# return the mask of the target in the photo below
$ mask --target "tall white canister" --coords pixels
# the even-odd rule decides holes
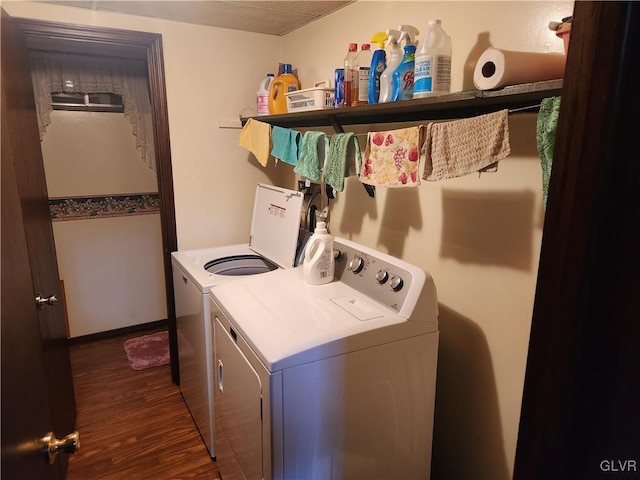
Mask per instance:
[[[305,250],[305,254],[303,266],[303,272],[306,283],[313,285],[320,285],[330,283],[334,278],[335,262],[333,250],[333,246],[334,240],[332,235],[328,233],[325,222],[318,222],[315,229],[314,233],[308,241]]]

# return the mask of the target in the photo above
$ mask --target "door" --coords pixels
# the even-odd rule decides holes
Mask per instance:
[[[222,313],[212,305],[212,320],[214,317],[215,365],[215,403],[216,418],[224,432],[244,476],[248,480],[256,480],[264,478],[271,478],[271,472],[262,472],[262,387],[259,377],[237,344],[238,334],[231,325],[221,323]],[[217,449],[220,468],[222,477],[233,476],[230,472],[225,471],[225,467],[231,463],[224,460],[222,449]]]
[[[75,428],[75,403],[63,308],[60,301],[61,293],[48,201],[25,39],[14,21],[2,10],[2,321],[2,472],[4,478],[57,478],[66,472],[66,456],[62,456],[52,468],[42,459],[43,466],[31,458],[39,448],[37,440],[50,432],[64,436]],[[39,294],[43,300],[41,308],[36,306],[36,298]]]

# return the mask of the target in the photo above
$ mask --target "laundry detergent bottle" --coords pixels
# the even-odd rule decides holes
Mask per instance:
[[[293,75],[292,64],[282,64],[282,72],[270,83],[269,108],[270,114],[279,114],[288,112],[285,93],[300,90],[300,83],[297,77]]]
[[[257,115],[269,115],[269,103],[270,85],[274,78],[274,73],[268,73],[266,78],[262,81],[260,85],[256,95],[257,101]]]
[[[333,246],[334,240],[332,235],[328,233],[325,222],[319,221],[316,226],[314,233],[309,239],[305,248],[305,253],[303,267],[304,278],[306,283],[312,285],[320,285],[332,282],[334,278],[335,262],[333,250]]]

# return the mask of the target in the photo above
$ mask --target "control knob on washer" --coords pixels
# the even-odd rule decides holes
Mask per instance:
[[[387,271],[383,269],[382,269],[378,271],[376,275],[376,279],[379,284],[383,284],[389,279],[389,275]]]
[[[351,271],[355,274],[359,273],[363,269],[364,265],[364,261],[361,256],[356,255],[349,263],[348,268]]]
[[[404,284],[402,278],[396,275],[391,278],[390,285],[393,291],[397,291],[401,290]]]

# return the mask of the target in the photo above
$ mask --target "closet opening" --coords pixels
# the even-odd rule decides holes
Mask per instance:
[[[153,147],[155,154],[158,206],[160,220],[162,268],[166,298],[166,312],[169,329],[169,344],[171,356],[171,376],[174,383],[179,385],[179,376],[177,354],[177,339],[175,327],[175,312],[171,265],[171,252],[177,250],[177,240],[168,118],[161,35],[144,32],[16,18],[16,22],[25,34],[30,51],[39,50],[61,53],[138,58],[145,62],[148,78],[148,84],[153,130]],[[98,99],[97,105],[107,106],[105,99]],[[86,99],[83,98],[83,105],[77,104],[77,108],[86,109]],[[93,98],[89,95],[89,104],[96,104]],[[70,100],[63,97],[57,97],[58,100]],[[110,107],[114,99],[108,98]]]

